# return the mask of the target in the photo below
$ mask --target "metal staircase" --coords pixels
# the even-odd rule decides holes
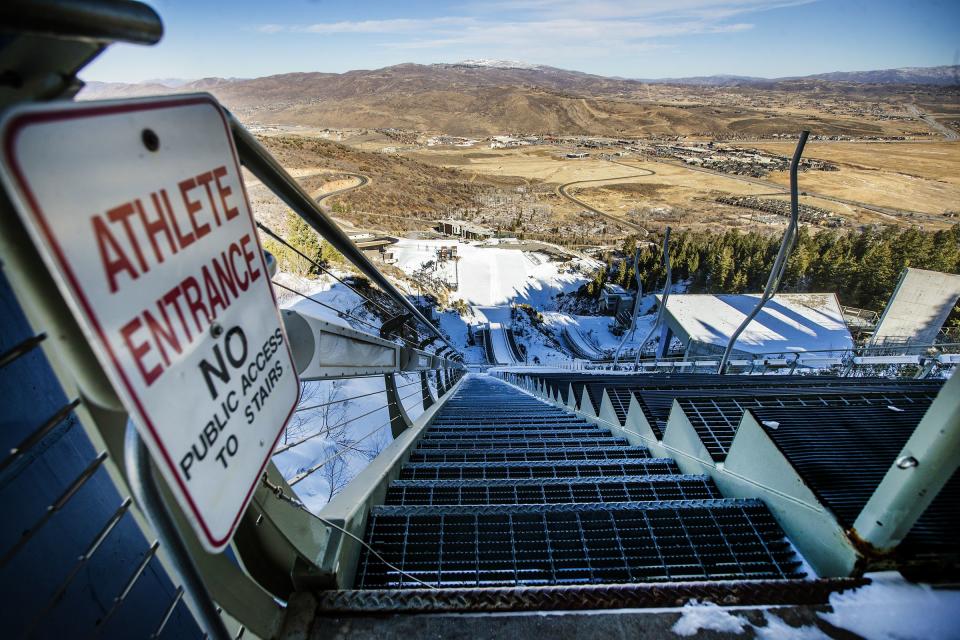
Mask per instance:
[[[383,504],[372,508],[365,537],[369,547],[361,553],[353,596],[356,605],[370,600],[374,590],[415,590],[456,588],[463,599],[465,589],[551,587],[575,587],[718,581],[786,581],[808,586],[800,560],[762,501],[725,499],[707,476],[681,474],[671,458],[652,458],[646,448],[631,445],[601,428],[490,377],[470,376],[436,416],[398,477],[389,487]],[[517,592],[499,592],[503,602],[515,600]],[[343,603],[348,592],[329,595]]]

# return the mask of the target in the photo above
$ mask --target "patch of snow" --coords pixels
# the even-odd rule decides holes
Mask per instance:
[[[586,353],[594,353],[594,357],[607,356],[615,351],[623,338],[613,334],[610,328],[614,318],[610,316],[585,316],[554,312],[543,312],[545,322],[558,337],[566,328],[571,339],[583,341],[582,350]],[[636,349],[647,335],[655,319],[655,313],[637,317],[636,328],[625,342],[622,353],[626,354]]]
[[[934,589],[927,585],[908,583],[898,572],[882,572],[866,575],[872,580],[871,584],[857,589],[831,595],[830,602],[833,612],[817,614],[831,624],[851,631],[871,640],[960,640],[960,590]]]
[[[786,623],[782,619],[768,611],[763,612],[767,625],[765,626],[751,625],[755,633],[755,637],[761,640],[830,640],[830,637],[818,628],[814,626],[793,627]]]
[[[368,465],[371,461],[392,439],[383,378],[378,376],[335,381],[303,382],[300,404],[278,445],[279,450],[290,444],[300,443],[275,455],[273,459],[283,477],[288,481],[300,474],[319,466],[294,486],[294,491],[310,510],[316,512]],[[275,291],[281,308],[292,308],[304,314],[369,333],[380,324],[380,320],[366,310],[359,295],[330,277],[306,278],[280,272],[273,280],[310,298],[277,287]],[[398,374],[396,378],[401,402],[412,420],[424,412],[418,374]],[[327,408],[309,408],[327,403],[333,403]]]
[[[469,315],[465,318],[453,311],[438,313],[439,327],[460,350],[464,355],[464,363],[469,364],[475,364],[484,363],[486,360],[482,346],[478,345],[472,347],[467,345],[468,335],[468,324],[477,325],[474,321],[474,316]]]
[[[682,636],[695,636],[702,630],[718,631],[724,633],[741,634],[749,624],[744,617],[730,614],[728,610],[710,602],[699,603],[694,599],[682,608],[680,618],[671,629],[673,633]]]

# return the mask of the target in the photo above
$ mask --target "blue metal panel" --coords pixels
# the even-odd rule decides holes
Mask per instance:
[[[0,369],[0,452],[0,501],[4,513],[0,527],[0,591],[4,603],[0,610],[0,624],[4,637],[90,637],[97,633],[106,638],[145,638],[156,632],[178,593],[156,556],[151,557],[140,574],[137,570],[148,556],[153,540],[146,540],[128,511],[120,509],[126,497],[119,494],[103,465],[96,465],[99,454],[71,411],[19,457],[10,452],[75,399],[66,397],[41,349],[36,347]],[[0,270],[0,355],[34,335],[4,275]],[[160,637],[190,638],[202,635],[183,601],[177,603]],[[88,560],[81,559],[112,519],[117,520]],[[79,480],[83,482],[73,495],[65,492]],[[84,470],[93,469],[86,481],[82,481]],[[62,508],[49,510],[62,497]]]

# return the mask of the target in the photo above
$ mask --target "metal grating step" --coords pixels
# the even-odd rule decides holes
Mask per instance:
[[[418,450],[426,451],[437,449],[470,450],[479,450],[508,448],[518,449],[567,448],[576,447],[583,448],[627,446],[628,442],[624,439],[605,435],[601,434],[576,438],[534,439],[488,438],[457,439],[453,440],[444,438],[434,439],[428,435],[419,441]]]
[[[508,448],[495,450],[478,450],[474,451],[453,449],[442,449],[415,451],[411,454],[410,462],[480,462],[487,463],[580,460],[616,460],[646,458],[650,456],[649,450],[643,447],[570,447],[537,450],[531,449]]]
[[[451,421],[439,422],[435,421],[431,424],[432,428],[442,429],[507,428],[527,428],[531,429],[552,428],[577,428],[594,424],[579,418],[567,420],[549,420],[539,421],[515,419],[511,417],[509,420],[505,419],[501,420],[491,419],[475,422]]]
[[[356,590],[328,590],[317,592],[317,612],[322,615],[339,614],[374,614],[378,616],[401,613],[501,613],[530,612],[540,616],[546,611],[567,612],[579,610],[620,609],[675,607],[679,603],[703,601],[752,605],[826,605],[832,593],[856,588],[868,584],[869,580],[862,578],[830,578],[813,580],[782,579],[689,581],[666,583],[483,588]],[[571,635],[567,626],[559,626],[563,637]],[[542,637],[544,627],[538,623],[537,630]]]
[[[800,563],[776,522],[762,504],[752,501],[711,501],[698,504],[634,503],[579,505],[577,510],[519,507],[489,509],[479,514],[476,509],[458,508],[456,513],[385,513],[390,507],[377,508],[370,518],[367,539],[382,557],[405,573],[398,573],[365,549],[361,555],[356,587],[362,589],[423,588],[413,577],[435,587],[464,587],[642,583],[693,580],[801,578]]]
[[[506,424],[496,425],[464,426],[452,426],[436,427],[431,424],[426,433],[440,435],[451,433],[465,433],[485,436],[498,432],[510,434],[524,432],[533,435],[544,432],[569,433],[583,430],[596,432],[601,431],[606,434],[610,434],[609,430],[590,423],[578,423],[567,425],[550,424],[538,425],[523,424],[513,425]]]
[[[854,407],[823,409],[749,409],[775,444],[819,499],[832,510],[843,527],[852,527],[858,515],[886,474],[925,413],[925,407],[913,406],[896,411],[881,407]],[[955,532],[945,531],[943,535],[956,539]]]
[[[394,481],[388,491],[384,504],[390,506],[435,506],[549,504],[574,504],[591,503],[718,499],[722,497],[708,476],[684,475],[655,475],[612,479],[600,478],[587,478],[560,480],[528,479],[518,480],[460,481]]]
[[[583,438],[610,437],[610,432],[595,427],[590,429],[546,430],[548,429],[530,431],[525,429],[506,430],[498,429],[471,429],[460,431],[436,432],[432,429],[427,430],[425,437],[431,440],[455,441],[460,440],[474,440],[482,438],[505,439],[550,440],[568,438]]]
[[[523,462],[510,462],[495,464],[478,462],[456,463],[408,463],[401,469],[400,480],[452,480],[537,479],[617,477],[663,474],[675,475],[680,473],[674,460],[667,458],[647,458],[627,461],[583,462],[577,461]]]
[[[890,407],[895,411],[909,407],[928,408],[935,394],[924,392],[904,393],[878,392],[873,393],[789,395],[678,398],[677,401],[713,458],[718,461],[725,460],[745,410],[762,408],[807,410],[816,411],[820,416],[825,408],[844,407]]]

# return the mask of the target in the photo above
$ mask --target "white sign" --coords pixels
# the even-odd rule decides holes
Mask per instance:
[[[298,398],[299,385],[242,180],[237,156],[223,111],[211,96],[203,94],[125,101],[32,105],[7,112],[0,123],[2,178],[26,226],[104,368],[206,548],[220,551],[229,541]]]

